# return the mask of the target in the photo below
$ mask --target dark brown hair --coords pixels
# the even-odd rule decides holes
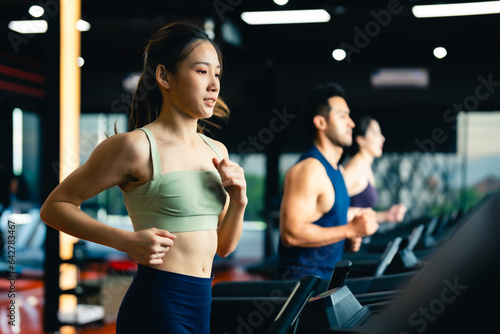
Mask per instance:
[[[152,37],[145,48],[143,70],[132,99],[131,113],[129,119],[129,125],[130,129],[139,128],[155,120],[159,115],[163,100],[156,79],[156,69],[158,65],[163,65],[168,72],[175,74],[179,63],[183,61],[193,49],[193,43],[200,41],[208,41],[213,45],[218,55],[219,61],[222,65],[222,55],[219,46],[213,41],[208,36],[204,31],[188,23],[176,22],[167,25],[157,31]],[[213,118],[219,118],[225,120],[229,117],[229,109],[225,103],[219,98],[214,109],[214,113],[212,117],[206,120],[198,120],[198,131],[202,132],[211,127],[221,128]]]
[[[369,127],[372,121],[374,121],[378,123],[377,119],[374,118],[370,116],[361,116],[356,120],[355,124],[356,124],[354,129],[353,130],[352,139],[353,137],[353,144],[351,147],[352,154],[354,154],[358,152],[360,148],[357,142],[356,138],[357,136],[366,137],[366,134]]]
[[[319,85],[307,93],[304,99],[302,110],[302,117],[307,127],[307,131],[310,137],[313,138],[317,135],[317,130],[313,122],[314,117],[317,115],[321,115],[327,119],[331,108],[328,102],[330,98],[337,96],[345,98],[345,93],[342,87],[338,84],[330,82],[328,83]]]

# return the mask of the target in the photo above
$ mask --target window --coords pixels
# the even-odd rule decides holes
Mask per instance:
[[[458,114],[457,123],[458,152],[463,160],[463,173],[462,206],[466,209],[474,205],[489,191],[500,188],[500,112],[462,112]]]
[[[87,161],[91,154],[99,143],[115,133],[114,129],[116,123],[118,133],[127,131],[127,125],[128,121],[126,115],[120,114],[82,114],[80,120],[80,165]],[[82,205],[82,209],[91,216],[101,221],[107,221],[112,216],[127,216],[127,211],[123,202],[123,196],[119,187],[113,187],[86,201]]]
[[[239,164],[244,169],[246,182],[247,182],[247,190],[248,204],[245,213],[244,219],[247,221],[264,221],[264,208],[266,185],[265,187],[266,177],[266,158],[264,154],[260,153],[256,153],[254,154],[247,154],[243,155],[235,154],[229,154],[229,159]]]

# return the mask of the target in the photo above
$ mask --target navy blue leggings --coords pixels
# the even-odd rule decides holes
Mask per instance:
[[[134,334],[143,333],[154,334],[158,333],[193,334],[210,334],[211,288],[212,278],[203,278],[184,275],[155,269],[139,264],[136,274],[121,304],[117,319],[116,328],[116,334]]]

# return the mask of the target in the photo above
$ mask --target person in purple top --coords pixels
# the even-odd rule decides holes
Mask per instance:
[[[378,122],[372,117],[365,116],[358,121],[356,126],[353,130],[353,141],[357,147],[356,153],[349,160],[344,167],[344,178],[349,195],[351,199],[349,213],[349,215],[353,215],[363,208],[374,208],[378,201],[378,196],[372,166],[374,159],[382,156],[383,147],[385,140]],[[404,218],[407,209],[404,204],[395,204],[385,211],[376,211],[376,218],[378,223],[391,222],[401,222]]]

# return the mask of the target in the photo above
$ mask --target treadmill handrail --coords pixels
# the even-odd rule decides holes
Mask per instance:
[[[296,321],[305,305],[306,305],[308,301],[321,281],[321,278],[317,276],[306,276],[300,280],[285,304],[283,306],[281,310],[272,324],[268,329],[267,334],[286,334],[296,323]]]
[[[399,249],[400,245],[402,241],[402,237],[397,237],[395,238],[389,242],[383,254],[382,254],[380,262],[375,271],[374,277],[375,275],[375,277],[383,275],[383,274],[393,259]]]
[[[422,224],[419,225],[413,229],[408,239],[408,243],[406,247],[404,248],[407,250],[412,251],[419,241],[423,233],[424,227],[426,227]]]

